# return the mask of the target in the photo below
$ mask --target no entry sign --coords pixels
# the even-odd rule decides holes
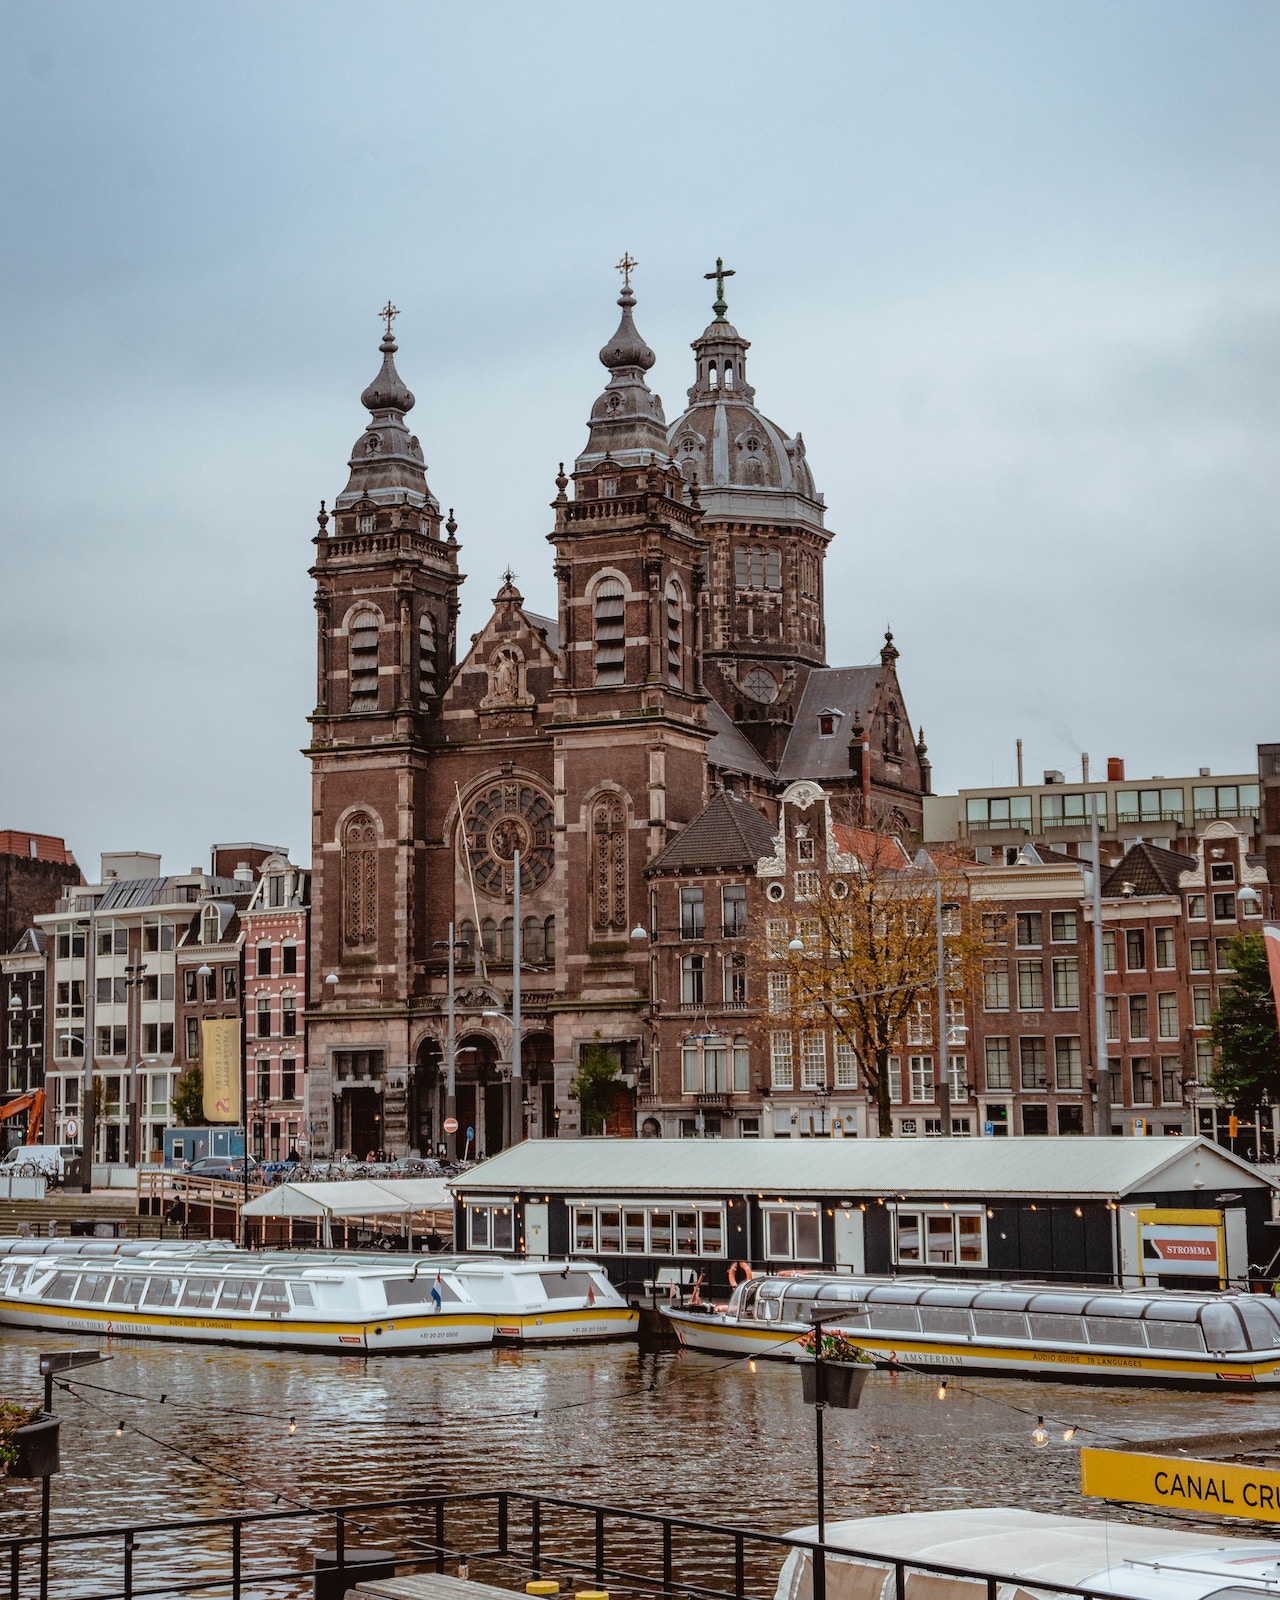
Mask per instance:
[[[458,1129],[458,1123],[456,1118],[451,1117],[444,1119],[443,1126],[444,1132],[451,1135],[456,1133]]]

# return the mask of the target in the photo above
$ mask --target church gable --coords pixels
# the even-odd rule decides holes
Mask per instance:
[[[442,715],[446,724],[463,719],[475,721],[480,738],[491,729],[509,730],[512,726],[532,727],[540,717],[549,715],[556,668],[556,642],[553,625],[523,608],[523,597],[508,575],[494,602],[494,611],[453,674],[442,701]]]

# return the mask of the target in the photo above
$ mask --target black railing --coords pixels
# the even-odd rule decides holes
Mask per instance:
[[[423,1495],[350,1504],[104,1528],[52,1536],[50,1593],[82,1600],[141,1600],[149,1596],[190,1594],[229,1595],[235,1600],[269,1591],[290,1596],[344,1592],[362,1577],[419,1571],[443,1573],[448,1565],[516,1592],[545,1573],[587,1576],[596,1587],[628,1587],[675,1600],[770,1600],[783,1562],[793,1548],[809,1552],[813,1563],[812,1600],[827,1600],[826,1557],[843,1556],[893,1570],[895,1600],[904,1600],[910,1571],[986,1582],[987,1600],[996,1600],[999,1586],[1019,1587],[1023,1577],[956,1567],[705,1521],[513,1490]],[[7,1548],[8,1600],[23,1600],[37,1594],[40,1539],[31,1537],[0,1541]],[[1035,1578],[1035,1588],[1075,1600],[1101,1600],[1092,1591]],[[282,1549],[299,1544],[289,1525],[311,1523],[302,1563],[281,1561]]]

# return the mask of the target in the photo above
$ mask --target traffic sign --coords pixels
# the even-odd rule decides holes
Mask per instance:
[[[67,1119],[65,1126],[68,1140],[74,1142],[78,1136],[79,1130],[79,1125],[77,1119],[73,1117]]]
[[[466,1140],[469,1142],[474,1140],[474,1128],[470,1126],[466,1130]]]
[[[450,1117],[444,1120],[443,1127],[444,1132],[451,1135],[458,1131],[458,1123],[456,1118]]]

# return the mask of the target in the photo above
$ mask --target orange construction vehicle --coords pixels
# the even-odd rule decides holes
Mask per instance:
[[[38,1088],[0,1105],[0,1122],[10,1119],[29,1109],[31,1113],[24,1142],[27,1145],[39,1144],[42,1138],[43,1118],[46,1096],[43,1088]]]

